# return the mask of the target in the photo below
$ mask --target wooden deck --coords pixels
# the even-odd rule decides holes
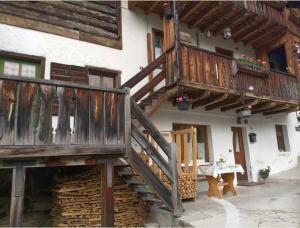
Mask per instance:
[[[0,83],[0,159],[9,158],[26,158],[92,155],[102,155],[115,157],[122,156],[130,146],[130,128],[126,127],[131,125],[130,108],[130,99],[129,90],[125,89],[108,89],[96,88],[91,86],[50,80],[33,79],[21,77],[7,76],[0,76]]]
[[[207,111],[216,108],[221,108],[221,111],[225,111],[246,106],[251,106],[260,103],[264,103],[273,102],[273,109],[268,110],[271,114],[276,110],[293,111],[299,109],[299,98],[297,90],[297,81],[296,76],[286,73],[273,70],[267,69],[262,73],[258,72],[254,69],[246,69],[238,63],[236,59],[187,45],[181,43],[181,57],[180,62],[181,72],[180,85],[184,87],[186,92],[189,94],[193,101],[193,108],[201,106],[205,106]],[[214,102],[215,105],[206,106]],[[227,106],[226,109],[222,107]]]

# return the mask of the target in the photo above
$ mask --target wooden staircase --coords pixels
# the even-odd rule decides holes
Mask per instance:
[[[154,204],[165,207],[172,212],[174,216],[180,216],[183,210],[178,190],[178,181],[176,151],[176,146],[167,142],[154,125],[149,118],[155,111],[177,91],[176,87],[169,86],[165,85],[155,91],[152,91],[166,79],[166,71],[164,67],[153,79],[144,85],[136,92],[131,97],[131,114],[132,122],[131,126],[132,146],[131,150],[127,152],[126,156],[118,161],[115,166],[118,173],[127,183],[131,187],[141,196],[141,198],[150,204]],[[161,65],[165,65],[166,61],[166,54],[163,54],[120,87],[123,88],[133,88],[151,73],[158,69]],[[167,177],[171,184],[172,188],[168,188],[165,184],[142,159],[139,154],[140,149],[144,151]],[[150,141],[144,134],[145,130],[149,134],[152,140]],[[159,146],[159,150],[152,145],[153,140]]]

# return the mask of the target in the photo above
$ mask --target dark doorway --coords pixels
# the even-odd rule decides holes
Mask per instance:
[[[281,47],[278,47],[269,52],[268,55],[270,66],[271,70],[272,69],[278,70],[284,72],[288,72],[288,68],[286,59],[286,55],[285,48],[284,46],[279,46]]]

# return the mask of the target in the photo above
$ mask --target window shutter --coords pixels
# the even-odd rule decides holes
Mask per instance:
[[[55,80],[66,81],[75,83],[88,84],[88,71],[86,67],[75,66],[73,65],[68,65],[57,63],[51,63],[51,77],[50,75],[51,80]]]

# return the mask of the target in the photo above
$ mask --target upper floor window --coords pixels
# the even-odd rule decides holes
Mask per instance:
[[[276,134],[278,150],[281,152],[284,152],[289,151],[289,142],[287,132],[287,126],[285,125],[275,125]]]
[[[153,53],[154,59],[158,58],[163,52],[163,32],[159,30],[155,29],[153,29]]]
[[[89,67],[88,70],[89,84],[95,86],[105,88],[118,88],[120,85],[120,76],[119,78],[120,73],[118,71],[114,71],[102,68]]]
[[[272,50],[268,53],[268,57],[270,65],[270,68],[273,69],[278,70],[284,72],[288,72],[288,67],[286,57],[285,47],[283,45]]]
[[[42,67],[44,64],[44,58],[40,57],[26,55],[22,54],[0,51],[0,74],[2,75],[15,76],[19,76],[35,78],[40,78],[42,73]]]

